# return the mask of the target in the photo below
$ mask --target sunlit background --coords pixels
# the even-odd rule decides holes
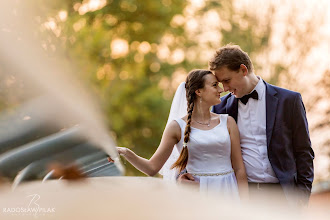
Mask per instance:
[[[15,0],[14,7],[7,11],[11,15],[33,23],[33,33],[40,47],[51,58],[63,51],[62,58],[67,61],[63,65],[73,65],[76,69],[74,75],[87,85],[101,107],[108,133],[118,145],[129,147],[142,156],[149,158],[158,146],[167,118],[172,98],[176,88],[185,78],[189,70],[197,68],[207,68],[207,62],[217,48],[230,42],[240,45],[251,57],[257,74],[270,83],[300,92],[306,107],[312,143],[315,154],[315,182],[330,179],[330,67],[329,63],[330,53],[330,2],[326,0],[311,1],[305,0],[286,1],[282,0],[267,1],[259,0],[212,1],[192,0],[188,1],[174,0],[147,1],[129,0],[63,0],[51,1],[35,0],[29,1]],[[6,68],[0,66],[0,111],[14,110],[28,97],[34,96],[36,92],[27,85],[26,80],[18,78]],[[1,21],[0,34],[12,33],[19,42],[23,36],[16,23],[10,20]],[[127,163],[127,175],[142,175]],[[24,11],[17,7],[24,3],[33,15],[27,18]],[[29,120],[28,114],[21,120]],[[46,86],[53,81],[45,81]]]

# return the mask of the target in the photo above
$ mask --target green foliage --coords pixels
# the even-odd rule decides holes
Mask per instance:
[[[178,68],[182,68],[188,71],[195,68],[206,68],[207,64],[197,60],[185,60],[180,63],[172,64],[160,59],[157,55],[157,46],[161,44],[162,37],[167,34],[175,37],[175,43],[168,45],[169,49],[173,50],[179,47],[186,51],[190,46],[199,50],[199,43],[185,30],[184,25],[178,26],[171,25],[171,21],[175,15],[183,15],[187,2],[179,0],[146,1],[130,0],[108,0],[106,6],[98,10],[80,14],[75,8],[84,1],[71,1],[64,0],[60,1],[39,1],[39,7],[50,17],[56,17],[60,9],[68,12],[66,21],[57,21],[57,25],[61,30],[61,35],[46,42],[50,44],[54,41],[59,41],[65,50],[67,58],[84,71],[76,74],[91,83],[93,90],[101,97],[103,109],[107,117],[107,123],[109,127],[115,134],[116,143],[120,146],[127,146],[143,157],[150,158],[158,145],[168,116],[171,100],[165,99],[163,89],[159,87],[160,80],[165,76],[171,79],[173,72]],[[226,19],[231,25],[231,29],[218,29],[224,39],[218,42],[217,46],[232,42],[241,45],[243,49],[252,53],[262,49],[268,42],[268,34],[271,30],[266,30],[262,37],[256,38],[253,29],[256,21],[249,17],[241,15],[241,19],[248,23],[247,27],[243,30],[234,18],[235,13],[231,1],[209,1],[196,15],[201,15],[211,9],[217,11],[222,19]],[[127,41],[129,48],[126,56],[112,57],[111,41],[119,38]],[[134,46],[134,42],[147,42],[155,48],[142,55]],[[128,165],[128,175],[140,175],[142,174]],[[154,63],[159,63],[159,70],[152,71],[150,67]],[[222,16],[224,9],[230,16],[225,18]],[[41,23],[47,20],[47,16],[42,19]]]
[[[171,6],[164,6],[162,1],[109,1],[108,5],[99,10],[81,15],[74,11],[70,11],[67,19],[63,26],[62,39],[69,57],[73,57],[78,66],[82,67],[87,75],[83,76],[91,83],[102,99],[104,111],[107,115],[109,128],[116,134],[116,141],[119,146],[126,146],[133,149],[137,153],[147,158],[151,156],[158,144],[164,128],[170,105],[170,101],[162,98],[162,91],[158,86],[162,73],[169,76],[174,68],[161,62],[153,52],[143,55],[143,62],[135,62],[134,57],[138,54],[137,50],[130,49],[129,53],[123,57],[115,59],[111,57],[111,41],[116,38],[125,39],[130,46],[133,41],[154,43],[158,44],[164,33],[171,30],[170,21],[174,15],[181,12],[184,6],[184,1],[172,1]],[[111,69],[106,72],[112,76],[98,79],[97,72],[106,65]],[[155,73],[148,68],[154,62],[160,63],[160,71]],[[81,29],[77,31],[73,28],[80,22],[84,24]],[[127,173],[141,174],[134,169]],[[73,8],[74,2],[72,2],[68,8]]]

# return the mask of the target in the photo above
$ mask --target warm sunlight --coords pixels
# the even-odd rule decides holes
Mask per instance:
[[[128,42],[126,40],[122,39],[116,39],[111,42],[111,56],[115,59],[125,56],[128,53],[129,49]]]

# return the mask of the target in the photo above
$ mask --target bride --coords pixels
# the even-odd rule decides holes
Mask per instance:
[[[194,181],[199,187],[201,192],[208,194],[212,194],[216,193],[236,199],[248,197],[248,187],[246,174],[242,159],[238,129],[234,119],[226,114],[217,114],[210,112],[210,107],[220,103],[220,93],[224,91],[219,87],[219,83],[211,71],[205,70],[192,70],[186,78],[186,82],[179,86],[172,104],[170,116],[160,144],[156,151],[150,159],[146,159],[139,156],[129,149],[122,147],[117,147],[118,153],[124,157],[135,167],[142,172],[150,176],[154,176],[162,169],[163,175],[168,176],[173,176],[185,169],[193,176]],[[178,97],[183,96],[186,92],[187,111],[185,111],[186,115],[175,118],[172,113],[174,109],[176,115],[181,115],[177,112],[182,111],[182,103],[178,102]],[[181,152],[179,156],[177,152]]]

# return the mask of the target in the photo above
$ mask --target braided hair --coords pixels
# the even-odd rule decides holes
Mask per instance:
[[[188,114],[187,119],[187,124],[185,128],[184,136],[184,140],[183,147],[181,151],[180,155],[176,162],[173,164],[171,168],[178,168],[180,172],[185,169],[186,166],[188,161],[188,152],[187,143],[189,142],[189,138],[191,130],[191,123],[192,113],[194,109],[195,101],[197,97],[195,91],[199,89],[204,88],[205,80],[204,76],[210,74],[212,74],[212,72],[208,70],[192,70],[188,75],[186,79],[185,90],[186,88],[187,110]]]

